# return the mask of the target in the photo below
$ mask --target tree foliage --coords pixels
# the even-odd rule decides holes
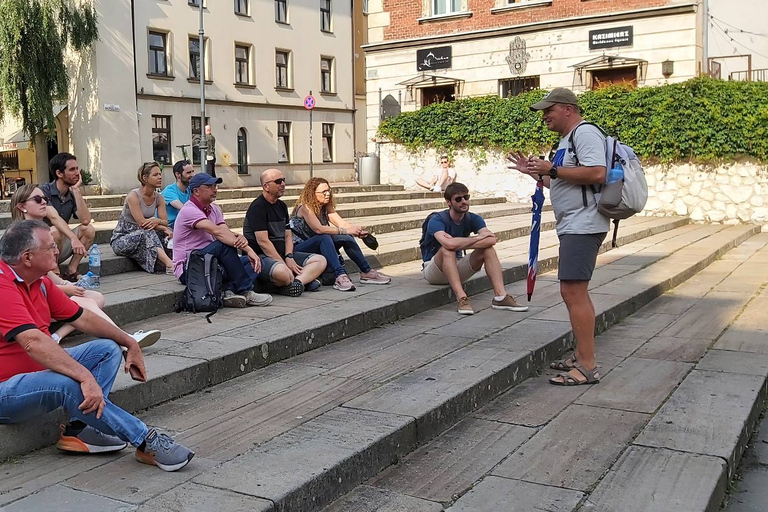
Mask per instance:
[[[47,129],[49,138],[54,134],[54,103],[66,103],[69,80],[64,53],[69,49],[79,52],[89,49],[98,37],[96,15],[91,3],[82,3],[78,0],[0,0],[0,120],[10,115],[21,120],[24,132],[31,137]]]
[[[685,82],[654,87],[633,88],[625,85],[615,85],[583,93],[580,97],[584,118],[596,123],[634,148],[642,158],[666,163],[683,161],[714,162],[725,159],[748,157],[768,163],[768,83],[723,81],[700,76]],[[459,149],[478,150],[519,150],[532,153],[548,150],[557,139],[557,135],[547,130],[539,113],[530,111],[529,106],[544,96],[545,91],[531,91],[512,98],[483,97],[436,104],[386,120],[379,128],[379,135],[415,150],[431,147],[443,151]]]

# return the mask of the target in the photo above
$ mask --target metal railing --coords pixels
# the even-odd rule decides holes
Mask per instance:
[[[729,73],[729,80],[740,81],[747,81],[768,82],[768,67],[763,69],[754,69],[750,71],[737,71]]]

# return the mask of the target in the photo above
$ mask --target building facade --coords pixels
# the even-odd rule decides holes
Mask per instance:
[[[69,149],[78,156],[80,166],[92,173],[104,193],[123,192],[137,186],[135,171],[142,162],[154,160],[167,164],[182,159],[181,145],[188,145],[189,156],[199,167],[199,138],[206,122],[215,137],[216,173],[231,187],[258,185],[260,172],[269,167],[281,167],[290,183],[304,183],[310,176],[310,141],[312,154],[312,174],[334,181],[354,180],[354,113],[352,4],[345,0],[93,0],[98,15],[100,38],[89,55],[72,58],[70,98],[65,123],[70,138]],[[206,109],[206,121],[200,121],[200,49],[198,31],[200,1],[204,1]],[[310,134],[310,115],[303,102],[311,92],[315,100]],[[169,165],[163,178],[172,179]]]
[[[364,48],[366,53],[367,105],[367,137],[373,139],[380,121],[392,104],[404,111],[413,110],[437,101],[450,101],[457,98],[498,94],[504,97],[537,88],[567,87],[579,92],[605,83],[628,82],[640,85],[653,85],[689,79],[704,71],[703,10],[698,0],[368,0],[368,43]]]

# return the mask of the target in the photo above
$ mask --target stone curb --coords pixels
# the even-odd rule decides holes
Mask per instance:
[[[209,485],[226,486],[232,471],[247,472],[252,468],[258,468],[256,478],[275,483],[278,474],[285,474],[286,467],[274,468],[270,461],[291,459],[279,455],[288,451],[295,453],[308,450],[316,437],[323,438],[328,429],[324,427],[326,415],[340,414],[339,410],[357,410],[361,412],[385,414],[411,419],[416,423],[410,438],[402,438],[402,427],[391,432],[391,436],[398,436],[401,444],[382,451],[382,445],[391,437],[382,435],[376,438],[359,440],[356,446],[347,446],[355,454],[339,457],[333,464],[323,459],[315,463],[319,466],[302,468],[313,476],[285,490],[281,484],[280,494],[272,495],[270,488],[241,488],[234,484],[230,487],[236,491],[271,500],[278,512],[307,512],[319,510],[383,469],[381,462],[388,460],[393,463],[403,456],[401,445],[413,447],[423,444],[458,421],[468,413],[487,403],[521,381],[534,375],[545,359],[557,356],[573,344],[573,336],[568,323],[560,322],[564,332],[543,342],[534,342],[529,350],[515,352],[501,348],[496,348],[498,356],[485,375],[418,417],[365,407],[361,404],[363,395],[302,425],[303,429],[314,434],[307,438],[298,437],[291,431],[281,434],[250,452],[196,478],[196,482]],[[736,235],[667,278],[652,284],[633,297],[609,307],[599,315],[596,330],[600,332],[633,313],[668,289],[680,284],[737,245],[759,231],[759,225]],[[418,376],[406,374],[389,383],[403,395],[408,394],[408,380],[421,383],[425,367],[414,371]],[[453,369],[461,351],[486,349],[481,340],[431,363],[427,367],[440,364],[449,358]],[[377,464],[360,464],[372,452],[378,454]],[[477,278],[471,284],[487,290],[487,278]],[[689,259],[694,260],[698,255],[689,253]],[[349,431],[354,432],[357,426],[349,425]],[[685,247],[674,254],[686,252]]]

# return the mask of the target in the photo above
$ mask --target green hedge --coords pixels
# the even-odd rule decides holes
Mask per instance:
[[[713,162],[748,157],[763,163],[768,162],[768,83],[752,82],[732,82],[700,77],[681,83],[652,87],[631,88],[625,85],[615,85],[583,93],[580,98],[584,118],[596,123],[634,148],[642,159],[668,163],[678,161]],[[548,150],[557,139],[557,135],[547,130],[538,113],[530,111],[529,106],[544,96],[545,91],[536,90],[505,99],[494,96],[472,98],[430,105],[415,112],[406,112],[383,122],[378,130],[381,137],[417,150],[429,147],[448,152],[458,149],[466,149],[472,152],[520,150],[534,153]]]

